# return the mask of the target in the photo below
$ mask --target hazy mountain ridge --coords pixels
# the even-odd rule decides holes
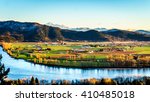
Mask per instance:
[[[27,22],[8,21],[2,21],[4,22],[0,22],[0,40],[3,41],[42,41],[54,41],[58,40],[77,41],[114,41],[118,40],[125,41],[133,40],[140,41],[150,41],[150,35],[137,32],[123,30],[115,29],[108,30],[103,28],[101,31],[101,28],[96,28],[100,30],[90,29],[89,29],[86,31],[79,31],[67,29],[62,29],[58,27],[54,27],[37,23],[31,22],[33,23]]]
[[[144,30],[137,30],[134,32],[145,34],[150,34],[150,31]]]
[[[76,31],[83,31],[83,32],[91,30],[102,31],[107,31],[109,29],[103,28],[95,28],[91,29],[93,28],[83,27],[71,28],[64,25],[55,24],[50,22],[44,25],[55,27],[58,27],[62,29],[66,29]]]
[[[45,25],[54,27],[58,27],[58,28],[71,30],[76,31],[82,31],[86,32],[84,31],[95,30],[100,32],[105,31],[114,31],[119,29],[113,29],[101,28],[97,28],[99,27],[95,28],[83,27],[71,28],[64,25],[55,24],[50,22],[48,23],[45,24]],[[150,31],[144,30],[134,30],[136,31],[132,30],[133,31],[139,33],[146,34],[150,34]],[[131,30],[130,29],[130,31],[131,31]]]

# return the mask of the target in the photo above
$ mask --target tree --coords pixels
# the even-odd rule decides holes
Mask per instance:
[[[39,78],[35,78],[35,81],[36,85],[39,85],[40,83],[38,79]]]
[[[19,79],[18,79],[17,83],[19,84],[16,85],[23,85],[23,81]]]
[[[30,85],[36,85],[36,83],[34,77],[32,76],[30,83]]]
[[[5,78],[7,78],[8,73],[10,72],[10,68],[9,67],[6,71],[5,68],[4,64],[1,64],[2,55],[0,55],[0,84],[2,84],[3,83]]]

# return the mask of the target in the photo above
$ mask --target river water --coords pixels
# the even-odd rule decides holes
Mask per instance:
[[[36,64],[29,62],[26,61],[21,59],[15,59],[11,57],[4,51],[3,50],[1,46],[0,48],[0,55],[1,53],[3,57],[1,62],[4,63],[4,64],[6,68],[10,68],[10,72],[8,76],[9,79],[16,79],[29,78],[32,76],[39,78],[37,79],[52,80],[60,80],[58,79],[64,80],[62,79],[71,80],[79,79],[96,78],[108,78],[125,77],[137,77],[146,76],[150,76],[150,68],[132,69],[134,68],[122,69],[114,69],[108,68],[110,69],[102,68],[104,69],[98,68],[90,68],[86,69],[74,68],[60,68],[48,66]]]

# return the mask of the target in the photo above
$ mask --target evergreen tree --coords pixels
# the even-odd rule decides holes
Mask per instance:
[[[36,85],[36,83],[34,77],[32,76],[30,83],[30,85]]]
[[[35,78],[35,81],[36,85],[39,85],[40,83],[38,79],[39,78]]]
[[[2,55],[0,55],[0,84],[3,84],[4,83],[4,79],[7,78],[8,73],[10,72],[10,68],[9,67],[6,71],[5,68],[4,64],[1,64]]]

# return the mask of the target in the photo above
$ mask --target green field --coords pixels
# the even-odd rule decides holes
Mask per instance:
[[[7,51],[12,57],[22,59],[36,63],[54,66],[74,67],[86,68],[93,67],[149,67],[150,65],[150,47],[149,43],[147,44],[138,45],[132,44],[117,44],[113,45],[110,43],[85,43],[81,43],[69,42],[62,45],[56,42],[54,43],[44,43],[38,42],[40,43],[3,43],[2,45],[5,51]]]

